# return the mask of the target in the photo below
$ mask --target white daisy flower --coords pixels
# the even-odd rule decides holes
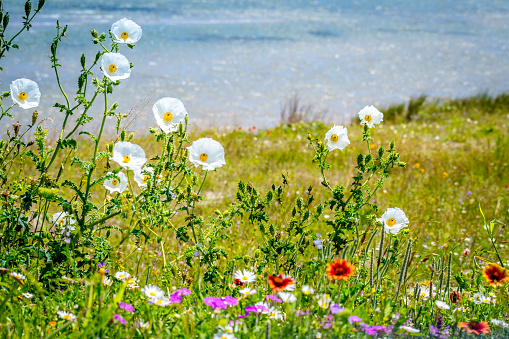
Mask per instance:
[[[382,113],[377,109],[373,106],[365,106],[358,114],[362,125],[366,125],[370,128],[374,128],[374,125],[379,124],[382,120],[383,122],[383,113]]]
[[[72,218],[70,218],[70,214],[66,212],[56,212],[58,213],[54,213],[52,217],[53,223],[54,224],[58,225],[63,228],[66,226],[70,226],[75,224],[76,220]],[[70,230],[74,230],[74,227],[71,227]]]
[[[320,294],[316,296],[318,305],[322,308],[325,309],[327,309],[328,308],[330,303],[332,300],[329,294]]]
[[[326,133],[325,138],[329,152],[333,151],[335,149],[343,150],[347,146],[351,143],[348,138],[348,132],[346,127],[335,125]]]
[[[214,339],[235,339],[236,337],[234,335],[227,332],[224,332],[220,333],[216,333],[213,338]]]
[[[19,273],[15,272],[11,272],[10,274],[9,272],[9,275],[19,280],[25,280],[26,278],[25,276]]]
[[[233,326],[229,325],[221,326],[219,324],[218,329],[219,330],[227,333],[231,333],[230,334],[234,332],[234,330]]]
[[[138,283],[139,279],[135,277],[133,277],[126,279],[124,282],[127,288],[131,289],[135,289],[139,287]]]
[[[265,309],[263,309],[258,313],[267,314],[268,314],[270,309],[273,308],[267,303],[262,301],[262,302],[255,303],[254,307],[255,306],[258,307],[262,307]]]
[[[115,277],[116,279],[121,281],[125,281],[130,278],[130,274],[127,272],[123,271],[119,271],[115,273]]]
[[[15,104],[18,104],[21,108],[26,109],[33,108],[39,106],[39,103],[41,95],[37,83],[28,79],[22,78],[13,81],[10,86],[11,97]]]
[[[482,304],[486,298],[485,296],[478,292],[473,295],[473,302],[476,304]]]
[[[105,276],[103,276],[102,281],[101,281],[104,286],[111,286],[112,284],[113,283],[111,279]]]
[[[505,328],[509,327],[509,324],[505,322],[502,320],[495,319],[491,319],[491,323],[495,325],[500,327]]]
[[[149,180],[152,176],[154,172],[154,168],[152,167],[145,166],[144,168],[139,171],[135,171],[134,179],[137,183],[139,187],[146,187]]]
[[[239,280],[244,283],[250,283],[255,281],[256,279],[256,274],[248,270],[237,270],[234,275],[234,278]]]
[[[283,316],[282,312],[278,310],[273,307],[271,309],[270,307],[268,314],[269,318],[275,319],[278,320],[283,320]]]
[[[384,229],[386,233],[397,234],[403,228],[408,226],[409,221],[404,212],[400,209],[396,207],[397,208],[388,208],[386,212],[379,218],[375,219],[384,225]]]
[[[421,331],[419,330],[409,326],[400,326],[400,328],[405,330],[406,332],[413,333],[418,333]]]
[[[152,109],[157,123],[162,130],[167,134],[176,131],[180,122],[184,122],[184,117],[188,114],[182,102],[178,99],[169,97],[166,97],[159,100],[154,104]]]
[[[133,21],[126,18],[124,18],[112,24],[111,31],[114,37],[114,41],[118,43],[123,43],[134,44],[141,38],[142,34],[142,28]]]
[[[449,310],[450,308],[450,307],[447,303],[442,301],[436,300],[435,303],[438,308],[444,310]]]
[[[104,181],[103,186],[111,193],[117,192],[121,193],[124,192],[128,185],[128,181],[127,178],[124,173],[120,172],[116,174],[117,178],[113,177],[114,178],[107,179]],[[108,172],[107,175],[111,175],[114,173],[112,172]]]
[[[76,319],[76,316],[73,314],[69,312],[62,311],[58,311],[57,313],[59,317],[67,321],[72,321]]]
[[[210,138],[202,138],[193,142],[193,144],[187,148],[189,151],[189,161],[193,163],[197,167],[201,165],[203,166],[203,170],[212,170],[226,164],[224,156],[224,149],[222,145],[218,142]]]
[[[30,299],[34,297],[34,295],[30,293],[26,292],[27,293],[22,293],[22,296],[25,298]]]
[[[101,59],[101,68],[104,75],[111,80],[114,81],[125,79],[130,76],[131,69],[130,64],[126,57],[119,53],[104,53]]]
[[[162,296],[164,297],[153,298],[150,298],[149,301],[150,303],[163,307],[167,306],[171,304],[170,300],[166,297]]]
[[[283,301],[284,302],[288,303],[292,303],[296,301],[298,299],[292,293],[284,292],[279,292],[278,295]]]
[[[256,289],[252,289],[248,287],[241,289],[239,291],[240,294],[247,296],[247,295],[251,295],[256,293]]]
[[[113,156],[109,159],[117,162],[121,166],[127,169],[130,169],[136,172],[140,170],[147,160],[144,150],[138,145],[127,142],[118,142],[114,145],[113,152]]]
[[[314,293],[314,289],[310,286],[308,285],[304,285],[302,288],[302,293],[306,295],[309,295]]]
[[[155,285],[147,285],[141,289],[141,293],[142,291],[147,297],[152,298],[160,298],[164,297],[165,294],[164,291],[157,286]]]

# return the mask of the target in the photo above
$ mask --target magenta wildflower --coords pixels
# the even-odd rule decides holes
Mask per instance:
[[[276,302],[282,303],[283,301],[276,296],[274,295],[267,295],[266,298],[266,300],[272,300]]]
[[[260,313],[264,311],[268,312],[268,308],[262,305],[253,305],[251,306],[247,306],[246,309],[247,312],[251,312]]]
[[[175,293],[181,296],[186,296],[192,294],[192,290],[191,292],[190,290],[186,288],[182,288],[177,290],[176,291]]]
[[[126,311],[135,311],[135,308],[131,305],[126,303],[120,302],[119,303],[119,308],[120,308]]]
[[[218,308],[222,309],[226,309],[227,307],[227,306],[224,301],[220,298],[216,297],[207,297],[203,299],[203,301],[206,305],[210,306],[214,309]]]
[[[355,316],[350,316],[348,319],[349,323],[352,324],[355,322],[359,322],[363,320],[359,317]]]
[[[114,317],[114,319],[121,323],[125,325],[127,324],[127,321],[118,314],[115,314]]]
[[[181,303],[182,299],[182,298],[178,291],[169,296],[170,303]]]
[[[226,296],[222,298],[222,299],[225,304],[229,306],[234,306],[238,304],[238,302],[237,298],[229,296]]]
[[[333,303],[330,307],[330,312],[333,314],[338,314],[338,313],[343,311],[345,309],[339,306],[340,305]]]

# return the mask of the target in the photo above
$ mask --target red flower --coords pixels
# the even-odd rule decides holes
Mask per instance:
[[[482,333],[486,334],[490,332],[489,324],[485,321],[480,322],[474,321],[472,321],[468,323],[460,322],[458,323],[458,327],[464,328],[466,329],[468,333],[474,333],[475,335],[479,335]]]
[[[268,282],[270,287],[274,293],[283,291],[286,289],[292,289],[295,287],[295,283],[292,277],[288,276],[284,276],[282,273],[278,276],[269,276],[268,278]],[[293,288],[289,287],[293,285]]]
[[[327,274],[330,279],[343,280],[347,280],[353,275],[355,271],[355,267],[347,261],[343,259],[339,259],[331,263],[327,263]]]
[[[235,279],[233,284],[234,284],[235,287],[240,287],[244,286],[244,283],[239,279]]]
[[[491,264],[486,266],[483,270],[483,274],[486,279],[490,284],[495,286],[498,285],[502,285],[502,283],[509,280],[509,276],[506,270],[502,267],[494,263]]]
[[[451,303],[458,303],[461,297],[460,293],[456,292],[458,291],[454,291],[450,293],[450,299]]]

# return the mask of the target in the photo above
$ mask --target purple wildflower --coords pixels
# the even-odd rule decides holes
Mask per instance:
[[[182,299],[182,296],[178,293],[180,292],[176,292],[172,294],[171,294],[169,298],[170,302],[173,303],[181,303]]]
[[[206,305],[210,306],[214,309],[218,308],[225,309],[227,308],[227,306],[221,298],[215,297],[207,297],[203,299],[203,301]]]
[[[343,311],[345,309],[341,307],[337,304],[333,303],[330,307],[330,312],[333,314],[338,314],[338,313]]]
[[[183,288],[176,290],[175,294],[176,293],[181,296],[186,296],[192,294],[192,290],[191,292],[190,290],[186,288]]]
[[[132,305],[126,303],[120,302],[119,303],[119,308],[120,308],[126,311],[133,311],[134,313],[135,309]]]
[[[234,306],[238,304],[238,302],[237,298],[229,296],[226,296],[222,298],[222,299],[225,304],[229,306]]]
[[[314,240],[313,243],[317,248],[319,250],[323,248],[322,241],[319,237],[318,239]]]
[[[284,302],[276,296],[274,295],[267,295],[266,298],[266,300],[272,300],[279,303],[280,303]]]
[[[353,324],[355,322],[359,322],[363,320],[361,318],[354,315],[355,316],[351,316],[348,318],[348,322],[351,324]]]
[[[114,319],[121,323],[125,325],[127,324],[127,321],[118,314],[115,314],[114,317]]]
[[[262,311],[268,312],[268,308],[262,305],[253,305],[251,306],[247,306],[246,308],[246,312],[250,312],[259,313],[264,312]]]

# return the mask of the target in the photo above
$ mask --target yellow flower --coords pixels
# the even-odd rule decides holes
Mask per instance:
[[[448,173],[447,172],[443,172],[442,176],[445,178],[449,177],[448,176]]]
[[[415,163],[414,167],[417,169],[420,168],[420,164],[419,163]]]

